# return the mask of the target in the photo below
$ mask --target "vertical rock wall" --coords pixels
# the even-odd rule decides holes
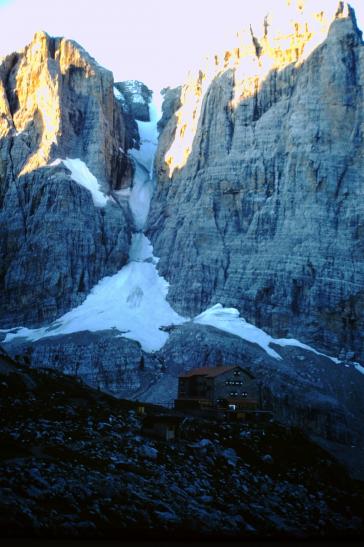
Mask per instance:
[[[0,324],[5,328],[20,325],[36,326],[52,320],[84,300],[89,291],[103,276],[115,273],[126,263],[132,226],[132,221],[127,201],[118,200],[114,191],[131,185],[133,170],[127,151],[134,141],[128,127],[136,127],[129,118],[127,128],[122,107],[115,97],[113,77],[111,72],[103,68],[76,43],[62,38],[52,38],[42,32],[38,32],[31,43],[21,51],[4,58],[0,65]],[[49,166],[55,159],[67,157],[81,159],[97,179],[101,190],[110,197],[105,207],[96,207],[89,191],[73,180],[68,170],[61,165],[54,167]]]
[[[213,59],[212,68],[202,71],[182,88],[180,98],[182,106],[173,112],[162,130],[156,164],[158,187],[152,202],[149,230],[161,272],[170,282],[169,299],[180,313],[194,314],[217,302],[238,308],[245,318],[277,336],[293,336],[335,353],[342,348],[355,350],[357,358],[364,355],[363,340],[364,267],[363,196],[364,181],[363,112],[364,49],[353,11],[342,2],[333,17],[318,11],[312,19],[306,19],[302,2],[297,19],[287,31],[274,36],[275,26],[266,20],[261,34],[247,33],[241,46]]]

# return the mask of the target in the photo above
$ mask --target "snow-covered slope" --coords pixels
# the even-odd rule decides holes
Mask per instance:
[[[185,320],[177,314],[166,301],[166,297],[168,290],[168,284],[163,278],[159,276],[155,266],[156,261],[152,254],[152,248],[148,240],[142,233],[134,234],[130,254],[130,262],[115,275],[102,279],[94,288],[84,302],[47,327],[36,329],[23,328],[7,335],[5,343],[19,336],[26,337],[34,341],[44,337],[73,333],[86,330],[93,331],[116,329],[124,336],[138,341],[146,352],[159,350],[168,338],[168,333],[158,330],[160,326],[171,324],[179,324]]]
[[[257,344],[271,356],[277,359],[281,359],[281,357],[274,349],[270,347],[270,344],[275,344],[281,346],[294,346],[311,351],[318,355],[322,355],[330,358],[333,362],[337,363],[341,362],[337,359],[326,355],[317,351],[309,345],[304,344],[297,340],[293,339],[275,339],[254,325],[249,323],[243,319],[235,308],[225,308],[220,304],[216,304],[199,315],[193,321],[200,324],[209,325],[229,333],[234,334],[245,340]]]

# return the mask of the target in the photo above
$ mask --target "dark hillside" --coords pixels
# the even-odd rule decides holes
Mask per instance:
[[[0,357],[0,428],[1,442],[0,465],[0,528],[2,536],[11,537],[27,536],[60,538],[111,537],[200,539],[205,538],[301,538],[360,537],[363,533],[364,488],[362,483],[351,480],[343,469],[330,455],[307,439],[299,430],[285,429],[274,423],[259,427],[205,420],[181,415],[180,438],[170,443],[142,435],[142,419],[137,412],[137,403],[114,398],[84,385],[78,380],[53,371],[31,370],[20,366],[1,352]],[[153,416],[161,413],[178,414],[161,407],[145,405],[146,414]]]

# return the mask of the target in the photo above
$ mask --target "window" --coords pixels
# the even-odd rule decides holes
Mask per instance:
[[[236,410],[236,406],[238,405],[233,404],[229,404],[228,406],[229,410]]]
[[[234,376],[240,376],[240,371],[234,371]]]
[[[248,395],[247,392],[242,392],[242,394],[241,394],[243,398],[247,398]]]
[[[230,392],[230,396],[234,397],[238,396],[238,392],[234,391],[235,392]]]

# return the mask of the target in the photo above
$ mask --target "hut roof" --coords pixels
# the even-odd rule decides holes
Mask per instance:
[[[210,367],[194,368],[187,372],[179,376],[179,378],[190,378],[196,376],[202,376],[210,378],[213,378],[231,370],[238,368],[243,371],[247,374],[252,378],[254,378],[250,372],[238,365],[231,366],[224,366]]]

